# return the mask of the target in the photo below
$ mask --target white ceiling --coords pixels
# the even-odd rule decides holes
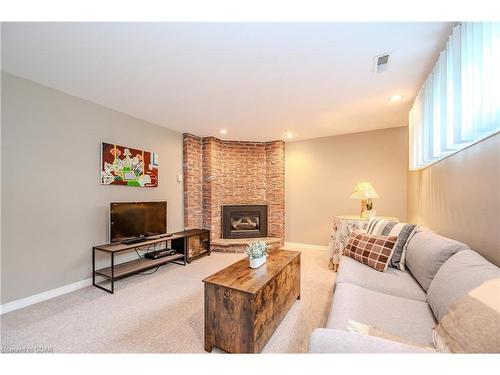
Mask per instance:
[[[286,131],[293,131],[296,140],[407,125],[407,116],[411,103],[445,43],[452,24],[444,23],[192,23],[2,23],[2,69],[8,72],[151,122],[176,130],[205,136],[212,135],[227,139],[261,141],[281,138]],[[392,52],[389,70],[379,75],[373,75],[373,57],[387,52]],[[398,102],[388,102],[387,97],[399,93],[405,98]],[[225,137],[218,134],[221,128],[228,129]]]

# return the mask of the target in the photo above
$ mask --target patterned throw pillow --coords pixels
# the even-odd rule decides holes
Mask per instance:
[[[359,231],[355,231],[351,233],[344,251],[344,255],[350,257],[379,271],[384,272],[386,271],[397,241],[397,236],[392,237],[367,234]]]
[[[387,236],[396,236],[398,239],[389,266],[395,268],[402,270],[405,270],[405,256],[408,242],[418,229],[418,225],[416,224],[401,223],[377,218],[371,218],[366,231],[369,234],[373,234]]]

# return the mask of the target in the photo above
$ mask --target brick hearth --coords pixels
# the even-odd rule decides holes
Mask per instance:
[[[258,240],[266,242],[269,246],[270,250],[278,249],[283,246],[283,242],[282,238],[270,237],[264,237],[262,238],[257,238],[235,239],[219,239],[215,240],[211,243],[212,249],[210,250],[214,251],[230,253],[240,253],[245,252],[247,246],[250,242]]]
[[[229,245],[223,242],[224,246],[217,242],[222,236],[221,219],[222,205],[253,204],[268,204],[268,236],[273,238],[273,245],[283,245],[284,231],[284,149],[285,145],[283,141],[263,142],[251,142],[223,141],[213,137],[202,138],[191,134],[184,134],[184,220],[186,229],[195,228],[206,228],[211,230],[212,250],[233,252],[244,251],[245,246],[240,243]]]

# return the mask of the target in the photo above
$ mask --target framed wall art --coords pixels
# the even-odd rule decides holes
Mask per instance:
[[[147,151],[132,148],[103,142],[101,146],[101,183],[105,185],[121,185],[141,187],[158,187],[158,154]]]

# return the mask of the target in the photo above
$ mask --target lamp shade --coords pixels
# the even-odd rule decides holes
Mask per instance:
[[[360,182],[354,188],[350,197],[353,198],[362,199],[375,198],[379,198],[379,196],[373,187],[370,182]]]

